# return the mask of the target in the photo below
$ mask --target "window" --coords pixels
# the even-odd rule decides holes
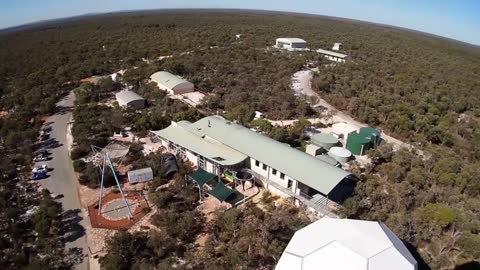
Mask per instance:
[[[272,174],[275,175],[277,174],[277,170],[276,169],[272,169]]]
[[[284,173],[280,173],[280,178],[283,180],[285,178],[285,174]]]
[[[255,161],[255,166],[259,167],[260,165],[259,161],[257,161],[259,160]]]
[[[290,179],[288,179],[288,183],[287,187],[290,188],[293,186],[293,181]]]
[[[267,165],[265,164],[263,164],[263,170],[267,171],[265,170],[267,170]]]

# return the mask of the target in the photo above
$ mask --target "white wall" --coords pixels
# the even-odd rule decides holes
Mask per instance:
[[[186,150],[185,155],[186,153],[186,157],[189,161],[193,163],[193,165],[198,167],[198,160],[197,156],[194,155],[194,153],[188,150]]]
[[[285,188],[288,188],[288,179],[292,180],[292,185],[290,189],[291,191],[297,193],[298,195],[297,186],[297,181],[285,174],[283,180],[281,177],[281,171],[276,170],[276,172],[274,175],[274,169],[267,165],[266,170],[263,169],[264,164],[261,162],[259,162],[259,166],[256,166],[256,160],[252,158],[250,158],[251,169],[255,172],[268,179],[280,185]],[[269,186],[269,190],[270,188],[272,186]],[[279,190],[274,189],[277,191]]]
[[[205,169],[207,172],[214,173],[213,166],[213,164],[207,160],[205,162]]]

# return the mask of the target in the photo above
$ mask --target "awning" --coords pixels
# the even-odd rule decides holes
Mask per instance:
[[[221,202],[225,201],[229,196],[235,193],[235,191],[227,187],[222,183],[224,182],[220,182],[211,190],[206,192],[215,197]]]
[[[217,175],[207,172],[201,168],[198,168],[196,171],[189,175],[190,179],[191,178],[201,187],[214,178],[218,176]]]

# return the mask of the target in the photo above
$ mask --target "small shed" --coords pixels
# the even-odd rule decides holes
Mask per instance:
[[[307,144],[306,149],[306,153],[312,156],[316,156],[320,154],[322,152],[322,148],[314,144]]]
[[[342,43],[334,43],[334,47],[333,45],[332,50],[339,51],[341,49],[342,45]]]
[[[147,182],[153,180],[153,172],[151,168],[150,167],[146,168],[129,171],[127,174],[129,183],[133,184],[136,183]]]

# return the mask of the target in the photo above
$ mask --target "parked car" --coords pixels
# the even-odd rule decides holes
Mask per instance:
[[[43,164],[38,166],[34,168],[33,168],[32,172],[35,173],[47,173],[48,169],[48,166],[45,164]]]
[[[43,172],[34,172],[32,176],[32,180],[39,180],[43,179],[47,177],[47,175],[46,171],[41,171]]]
[[[39,155],[37,156],[32,160],[35,162],[43,161],[47,161],[48,159],[48,157],[43,155]]]

